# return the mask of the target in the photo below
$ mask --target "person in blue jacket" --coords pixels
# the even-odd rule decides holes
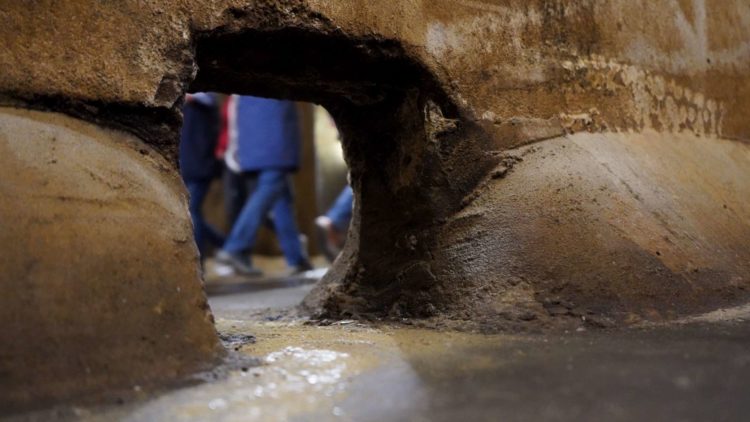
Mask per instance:
[[[214,228],[205,221],[202,212],[202,206],[212,180],[218,173],[221,167],[214,154],[219,130],[219,111],[217,102],[215,97],[208,93],[187,94],[185,104],[183,108],[183,125],[181,131],[179,149],[179,156],[180,172],[190,196],[189,203],[189,209],[193,223],[194,237],[202,259],[204,258],[208,244],[221,248],[225,238]]]
[[[305,271],[312,268],[305,253],[302,249],[293,211],[293,202],[289,176],[299,168],[301,142],[297,110],[294,102],[245,96],[232,96],[233,103],[229,112],[229,138],[224,160],[230,169],[247,177],[257,178],[257,185],[243,206],[223,247],[216,255],[218,261],[232,266],[237,272],[248,275],[261,275],[260,271],[251,264],[250,253],[255,243],[257,233],[270,211],[276,233],[288,264],[296,272]]]

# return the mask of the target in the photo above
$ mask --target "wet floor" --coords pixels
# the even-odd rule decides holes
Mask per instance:
[[[310,287],[309,282],[295,282],[213,295],[210,300],[217,319],[217,329],[227,338],[254,338],[255,342],[235,343],[239,355],[261,357],[262,365],[233,368],[223,379],[171,391],[146,401],[102,408],[75,407],[59,413],[73,419],[143,421],[306,421],[329,420],[338,421],[575,420],[627,420],[734,421],[747,420],[750,413],[750,320],[746,311],[732,312],[705,321],[617,331],[592,331],[530,335],[489,335],[437,331],[391,326],[365,326],[349,320],[330,326],[308,325],[301,321],[283,322],[260,321],[247,310],[298,302]]]

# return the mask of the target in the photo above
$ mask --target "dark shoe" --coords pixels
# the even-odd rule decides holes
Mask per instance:
[[[314,269],[312,265],[308,260],[304,260],[302,263],[298,264],[295,268],[298,272],[305,272]]]
[[[262,271],[252,265],[248,256],[230,253],[222,249],[216,253],[216,258],[217,262],[227,265],[230,265],[237,273],[248,276],[253,276],[255,277],[264,275]]]

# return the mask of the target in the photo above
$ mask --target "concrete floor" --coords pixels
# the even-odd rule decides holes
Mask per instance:
[[[611,420],[744,421],[750,416],[750,307],[739,308],[672,325],[620,330],[527,335],[488,335],[415,329],[402,326],[369,326],[346,320],[330,326],[307,325],[302,321],[271,321],[257,316],[260,309],[293,306],[309,291],[311,278],[236,280],[225,283],[210,281],[207,286],[218,329],[226,337],[255,336],[255,343],[235,344],[239,356],[260,356],[263,365],[230,368],[225,378],[163,393],[153,398],[143,392],[140,400],[114,406],[70,406],[13,418],[9,420],[47,420],[52,419],[150,421],[271,421],[275,420],[408,421],[503,420],[568,421]]]
[[[255,259],[256,263],[264,272],[264,277],[254,278],[245,278],[228,274],[226,269],[218,267],[214,262],[207,263],[205,290],[209,296],[209,303],[214,314],[220,318],[247,318],[264,310],[280,310],[292,308],[301,302],[302,298],[312,289],[313,284],[325,274],[326,268],[317,261],[317,269],[293,276],[284,276],[285,269],[281,261],[267,259],[261,260]]]

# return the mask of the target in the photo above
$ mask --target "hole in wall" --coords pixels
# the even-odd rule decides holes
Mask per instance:
[[[461,206],[460,200],[494,163],[492,157],[475,160],[469,172],[461,161],[472,155],[486,157],[475,133],[471,142],[459,143],[472,130],[459,123],[457,107],[436,81],[434,75],[399,43],[379,38],[351,37],[338,32],[290,28],[267,30],[236,30],[221,28],[211,32],[196,34],[195,56],[198,71],[189,91],[219,92],[313,103],[324,107],[335,120],[349,169],[355,204],[346,246],[324,280],[358,284],[359,292],[371,298],[365,300],[367,312],[387,313],[402,296],[425,290],[432,281],[413,268],[424,268],[422,263],[431,259],[430,247],[435,241],[430,229]],[[327,298],[316,298],[314,307],[323,308]]]
[[[352,212],[351,195],[339,132],[332,117],[323,107],[305,102],[289,103],[296,113],[295,124],[299,134],[296,149],[300,156],[297,170],[289,172],[287,177],[291,195],[290,204],[302,254],[313,268],[294,272],[294,263],[288,257],[289,242],[283,243],[278,229],[280,222],[286,215],[277,215],[276,205],[270,209],[258,232],[249,256],[253,265],[264,274],[256,276],[244,275],[225,262],[216,259],[216,254],[234,227],[243,208],[258,188],[259,173],[239,171],[226,163],[224,155],[229,153],[220,140],[226,138],[227,129],[237,134],[237,129],[229,129],[221,111],[233,110],[231,114],[237,115],[237,101],[266,101],[255,97],[201,93],[196,95],[212,101],[208,104],[197,104],[190,93],[183,110],[184,120],[180,146],[181,170],[189,191],[199,184],[204,186],[197,197],[192,196],[190,210],[193,217],[196,243],[202,256],[205,285],[214,314],[218,317],[240,319],[249,312],[263,312],[270,317],[298,305],[327,271],[345,243]],[[204,168],[213,169],[205,178],[197,180],[190,176],[201,172],[194,161],[199,158]],[[202,150],[196,141],[211,147],[209,152]],[[222,239],[214,239],[209,232],[217,233]],[[206,131],[206,125],[213,127],[218,119],[219,125]],[[238,139],[239,148],[248,148]],[[254,136],[252,132],[240,136]],[[199,205],[192,201],[203,201]]]
[[[383,126],[374,131],[371,123],[365,130],[368,139],[363,139],[361,125],[357,120],[364,118],[371,122],[383,121],[382,113],[393,115],[407,96],[419,95],[424,70],[407,58],[399,45],[392,42],[372,39],[353,40],[343,36],[332,36],[296,29],[282,29],[271,31],[249,31],[201,34],[196,35],[196,59],[199,71],[189,90],[230,93],[258,97],[297,101],[303,154],[299,171],[293,178],[297,227],[308,242],[307,248],[316,267],[327,266],[319,258],[323,253],[324,234],[313,225],[316,216],[325,214],[335,198],[331,191],[343,189],[347,171],[338,162],[338,172],[332,181],[323,181],[323,170],[331,165],[322,154],[328,145],[329,154],[343,158],[341,145],[350,140],[349,153],[361,154],[359,161],[367,155],[385,155],[395,146],[393,132],[403,128]],[[261,304],[272,312],[298,304],[309,291],[309,279],[299,275],[287,277],[277,275],[284,273],[283,257],[273,230],[262,228],[254,249],[256,263],[266,269],[268,275],[261,280],[238,277],[221,280],[223,274],[231,275],[232,270],[210,258],[206,260],[207,289],[214,312],[218,314],[246,312]],[[224,222],[214,220],[227,234],[237,213],[227,210],[233,208],[225,198],[237,195],[226,194],[226,169],[223,183],[214,182],[213,195],[213,214],[217,214],[216,208],[223,208]],[[331,148],[331,139],[325,139],[326,120],[330,121],[327,135],[341,138],[341,143]],[[408,165],[412,158],[406,153],[401,161]],[[311,276],[319,278],[321,273],[317,272]],[[271,221],[263,225],[272,228]]]

